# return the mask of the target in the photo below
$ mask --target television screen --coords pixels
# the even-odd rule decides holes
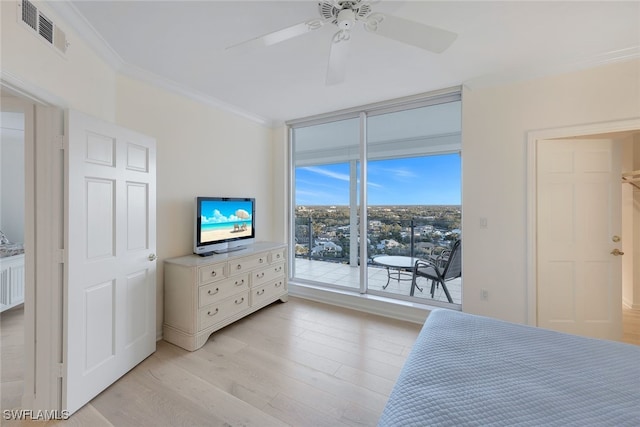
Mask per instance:
[[[255,237],[255,226],[254,221],[255,199],[249,198],[197,197],[196,202],[196,236],[194,248],[194,252],[198,254],[206,254],[226,252],[237,247],[241,249],[243,244],[253,243],[250,241],[244,242]]]

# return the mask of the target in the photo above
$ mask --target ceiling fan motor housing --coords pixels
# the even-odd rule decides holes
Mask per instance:
[[[318,3],[318,8],[321,19],[329,21],[337,26],[342,30],[347,30],[353,27],[356,21],[365,19],[371,12],[371,8],[369,4],[361,2],[362,0],[339,1],[333,0],[324,0]]]

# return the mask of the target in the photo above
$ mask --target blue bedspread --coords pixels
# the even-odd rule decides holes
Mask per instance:
[[[401,372],[379,421],[380,426],[640,426],[640,346],[580,337],[458,312],[440,309],[430,314]]]

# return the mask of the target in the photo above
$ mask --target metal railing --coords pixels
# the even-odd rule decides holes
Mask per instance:
[[[454,241],[460,238],[459,217],[453,220],[441,219],[425,219],[393,220],[371,217],[368,226],[368,256],[370,261],[373,256],[384,254],[417,257],[427,257],[450,248]],[[341,219],[316,216],[295,216],[296,225],[295,230],[296,245],[295,256],[301,258],[345,263],[349,263],[350,257],[349,251],[351,235],[349,231],[350,225],[347,219]]]

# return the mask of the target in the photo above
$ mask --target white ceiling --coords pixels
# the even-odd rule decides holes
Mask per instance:
[[[640,1],[600,2],[572,1],[568,2],[408,1],[385,0],[373,4],[374,11],[395,15],[455,32],[459,38],[443,54],[435,54],[369,33],[359,26],[353,30],[346,79],[341,85],[325,86],[325,79],[330,43],[335,27],[328,26],[282,43],[245,52],[224,49],[231,45],[318,17],[317,1],[237,1],[79,1],[49,2],[50,6],[109,62],[123,73],[147,79],[271,125],[298,118],[463,84],[475,87],[518,80],[572,70],[640,56]]]

